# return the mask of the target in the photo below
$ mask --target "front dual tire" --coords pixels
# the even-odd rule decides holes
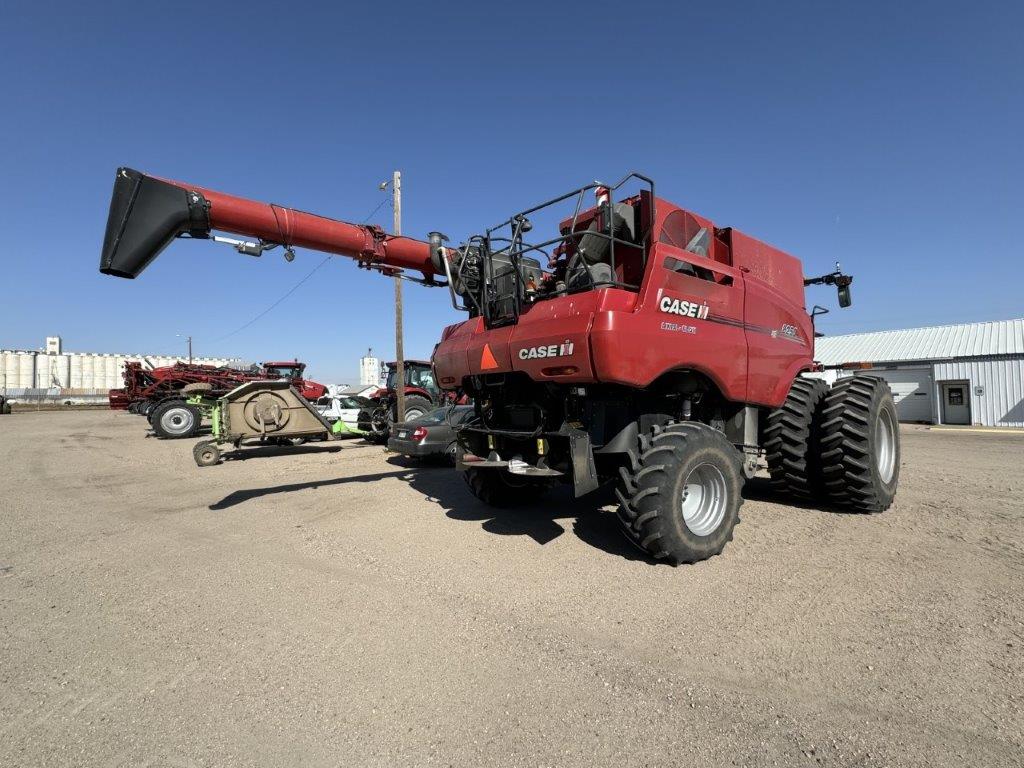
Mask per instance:
[[[855,376],[837,381],[823,402],[820,441],[822,482],[825,491],[833,502],[855,512],[876,513],[888,509],[894,499],[898,483],[901,457],[896,407],[888,384],[882,379],[866,376]]]
[[[765,432],[765,445],[772,488],[798,499],[821,500],[854,512],[875,513],[887,510],[894,500],[899,478],[900,452],[897,411],[888,383],[879,377],[859,375],[840,379],[830,388],[819,380],[800,378],[795,380],[785,403],[768,416]]]

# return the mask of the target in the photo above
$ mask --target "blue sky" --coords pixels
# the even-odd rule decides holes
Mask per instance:
[[[390,282],[335,258],[264,318],[232,334],[279,298],[320,261],[321,255],[303,251],[292,265],[273,253],[255,261],[210,243],[177,242],[135,282],[101,276],[96,268],[115,167],[120,165],[345,219],[361,221],[381,200],[377,184],[399,167],[404,179],[404,231],[415,236],[440,228],[456,241],[522,208],[595,178],[614,179],[635,168],[655,177],[660,195],[798,255],[808,274],[828,271],[837,259],[855,276],[853,308],[839,312],[832,289],[821,288],[808,299],[834,308],[818,326],[828,334],[1022,316],[1021,179],[1024,168],[1024,15],[1019,4],[863,3],[505,3],[490,11],[486,3],[210,3],[202,5],[137,3],[5,4],[1,26],[0,211],[5,250],[0,288],[0,347],[37,348],[46,335],[60,333],[71,350],[157,353],[184,349],[176,334],[192,334],[197,354],[306,360],[321,381],[351,381],[366,347],[390,359],[394,349]],[[458,319],[442,291],[406,285],[406,355],[427,357],[443,326]],[[373,220],[388,226],[392,211],[385,205]]]

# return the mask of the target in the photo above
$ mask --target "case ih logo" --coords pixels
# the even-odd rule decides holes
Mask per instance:
[[[520,349],[518,353],[519,359],[524,360],[542,358],[547,358],[572,355],[573,351],[574,345],[569,339],[563,343],[544,346],[525,348]]]
[[[665,295],[660,302],[659,307],[662,312],[698,319],[706,319],[709,314],[709,307],[706,302],[700,304],[690,301],[675,299]]]

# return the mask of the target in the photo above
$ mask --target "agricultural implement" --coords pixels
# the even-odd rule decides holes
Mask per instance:
[[[300,392],[287,380],[249,381],[218,397],[212,396],[209,384],[193,384],[186,388],[187,404],[210,414],[212,439],[199,442],[194,446],[193,455],[198,467],[213,466],[221,461],[223,444],[231,444],[237,452],[244,444],[269,445],[295,445],[310,439],[333,439],[344,434],[361,434],[339,421],[331,425]]]
[[[799,260],[763,242],[656,196],[652,179],[633,172],[614,185],[592,183],[515,214],[452,249],[441,232],[431,232],[426,241],[386,234],[376,226],[352,224],[122,169],[117,170],[100,264],[104,274],[133,279],[176,237],[221,239],[251,257],[281,246],[290,257],[298,246],[354,258],[358,266],[442,289],[469,318],[444,329],[432,357],[435,379],[444,391],[473,398],[476,417],[459,426],[457,461],[473,494],[491,506],[537,501],[554,482],[569,483],[577,496],[615,482],[622,528],[629,540],[656,559],[675,564],[702,560],[723,551],[739,519],[742,485],[764,459],[774,488],[797,499],[822,499],[858,512],[878,512],[890,507],[898,485],[900,454],[895,405],[885,381],[857,374],[829,386],[814,376],[814,318],[805,309],[804,286],[821,283],[837,286],[840,306],[849,306],[851,277],[840,272],[804,279]],[[251,239],[235,240],[213,235],[218,230]]]
[[[202,422],[203,410],[185,402],[184,390],[195,383],[205,385],[213,396],[222,395],[245,382],[272,379],[288,380],[305,398],[315,400],[327,390],[323,385],[303,378],[305,364],[297,361],[283,362],[271,362],[245,369],[212,366],[179,362],[174,365],[147,369],[139,362],[128,361],[123,372],[125,388],[109,390],[109,400],[111,409],[124,409],[146,416],[159,438],[181,438],[195,436]]]

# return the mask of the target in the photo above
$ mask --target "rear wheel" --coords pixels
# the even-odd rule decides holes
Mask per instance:
[[[376,407],[370,415],[369,425],[369,429],[364,436],[367,441],[378,444],[386,443],[390,432],[390,425],[392,421],[390,417],[390,410],[384,407]]]
[[[195,406],[180,400],[172,400],[161,404],[153,410],[151,420],[154,432],[161,438],[171,439],[191,437],[196,434],[201,423],[201,411]]]
[[[403,421],[411,421],[420,417],[426,414],[433,409],[432,403],[427,399],[420,396],[413,395],[405,397],[405,411]],[[397,415],[397,404],[394,411]]]
[[[813,498],[821,493],[820,453],[818,446],[821,406],[829,387],[825,382],[817,379],[797,378],[793,383],[785,402],[768,415],[764,432],[764,444],[772,488],[781,493],[801,498]]]
[[[888,383],[877,377],[855,376],[838,380],[826,396],[822,414],[821,437],[821,457],[824,486],[832,500],[855,511],[869,513],[882,512],[890,506],[895,496],[899,476],[900,452],[897,411]]]
[[[469,469],[464,472],[464,478],[474,496],[487,505],[499,508],[517,506],[536,502],[551,486],[550,481],[514,475],[506,470],[493,469]]]
[[[622,480],[616,492],[620,502],[619,517],[630,540],[653,557],[675,565],[700,561],[720,553],[733,536],[733,529],[739,521],[742,481],[741,456],[721,432],[700,423],[680,423],[654,428],[650,434],[640,436],[638,458],[633,469],[621,468]]]

